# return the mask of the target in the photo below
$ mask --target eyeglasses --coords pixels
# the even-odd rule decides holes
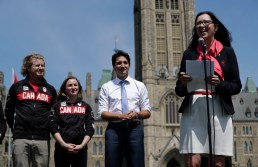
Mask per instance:
[[[197,27],[201,27],[202,23],[204,27],[209,25],[213,23],[211,20],[201,20],[203,21],[198,21],[195,26],[195,27],[199,28]]]

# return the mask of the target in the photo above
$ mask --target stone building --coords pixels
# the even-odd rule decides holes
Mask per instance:
[[[2,143],[2,145],[0,145],[0,167],[5,166],[9,165],[8,164],[8,158],[10,158],[10,156],[8,156],[8,149],[10,149],[9,145],[10,141],[7,141],[11,139],[11,136],[9,134],[9,130],[8,128],[4,139]],[[6,91],[6,88],[4,82],[4,74],[1,70],[0,72],[0,100],[2,103],[3,108],[5,108]]]
[[[241,167],[258,167],[258,110],[258,94],[257,89],[254,83],[252,78],[248,77],[246,81],[245,86],[242,92],[236,96],[233,97],[233,101],[235,112],[233,116],[233,121],[234,131],[233,129],[234,137],[234,154],[232,158],[232,166],[236,167],[240,166]]]
[[[135,30],[135,55],[136,65],[135,78],[145,83],[149,92],[149,96],[151,101],[152,111],[152,115],[150,119],[144,121],[145,143],[145,152],[146,166],[151,167],[183,166],[183,157],[179,153],[179,133],[180,119],[181,115],[177,111],[183,98],[176,96],[174,88],[175,88],[176,79],[183,52],[186,48],[190,39],[193,26],[195,6],[194,5],[194,0],[135,0],[134,8]]]

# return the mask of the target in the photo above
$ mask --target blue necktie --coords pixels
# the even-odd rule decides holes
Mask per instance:
[[[128,103],[127,94],[125,89],[125,85],[126,81],[122,81],[120,82],[121,86],[121,99],[122,109],[122,113],[127,113],[128,111]]]

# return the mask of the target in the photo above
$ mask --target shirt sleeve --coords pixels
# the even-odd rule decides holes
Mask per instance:
[[[86,114],[85,125],[86,135],[89,136],[90,136],[90,138],[93,136],[94,132],[94,116],[91,106],[88,105]]]
[[[52,135],[53,135],[58,132],[58,124],[59,126],[58,119],[58,115],[57,106],[57,102],[51,109],[50,113],[49,114],[49,121],[48,119],[49,123],[49,128]]]
[[[141,86],[140,90],[139,88],[141,97],[140,100],[140,106],[141,110],[146,110],[151,111],[151,108],[149,100],[148,93],[146,86],[142,83]]]
[[[14,83],[16,84],[13,84],[10,88],[8,93],[6,102],[5,111],[6,120],[8,124],[11,129],[11,131],[13,131],[14,117],[15,110],[16,98],[16,85],[19,83]]]
[[[101,119],[101,116],[102,112],[107,111],[108,111],[108,96],[107,89],[106,89],[104,84],[101,88],[98,101],[98,114],[97,119]]]

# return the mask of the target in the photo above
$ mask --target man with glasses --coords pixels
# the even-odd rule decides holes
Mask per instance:
[[[49,112],[56,98],[56,90],[52,85],[48,84],[44,77],[45,73],[45,64],[44,57],[39,54],[32,54],[24,57],[23,64],[21,70],[21,74],[26,78],[22,80],[17,82],[16,82],[10,87],[7,99],[5,111],[6,119],[8,124],[12,131],[13,135],[13,146],[12,150],[13,166],[16,167],[49,167],[50,139],[50,134],[48,126],[48,120]]]

